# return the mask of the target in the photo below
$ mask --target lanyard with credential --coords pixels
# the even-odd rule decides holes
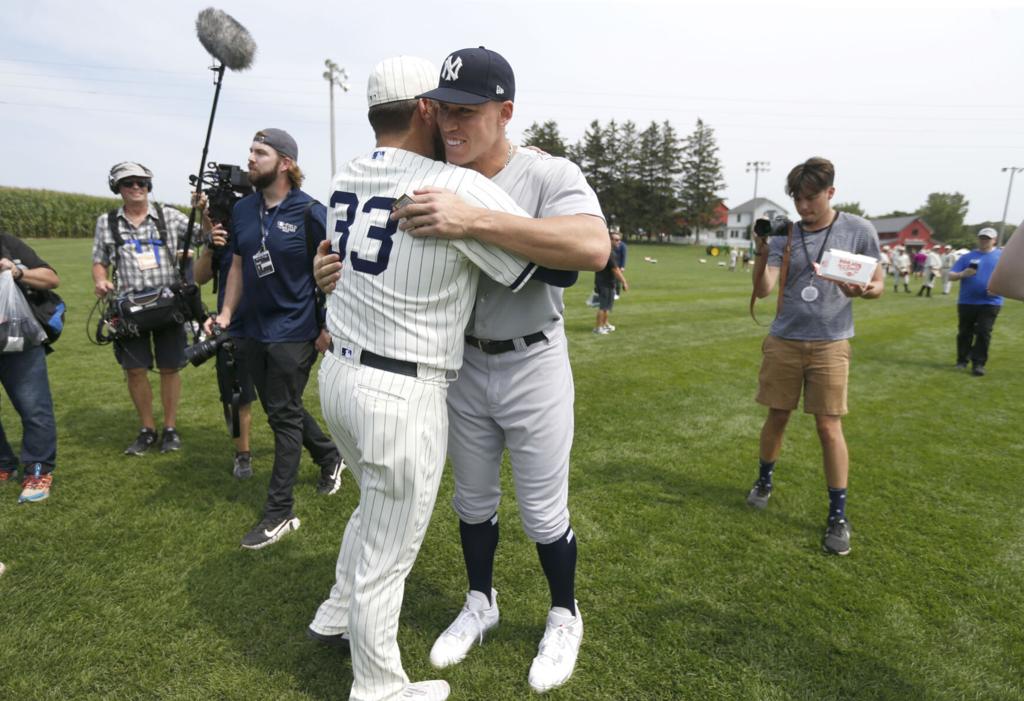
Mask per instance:
[[[261,196],[258,211],[258,216],[262,237],[260,250],[253,257],[253,261],[257,275],[261,278],[274,274],[275,270],[267,245],[267,241],[275,220],[280,211],[281,205],[279,204],[275,209],[274,213],[270,218],[269,222],[266,221],[262,198]]]
[[[813,302],[819,297],[819,291],[814,285],[814,263],[820,264],[832,230],[835,223],[839,215],[837,211],[829,225],[822,243],[815,260],[812,262],[806,243],[804,230],[800,226],[800,238],[802,246],[808,266],[810,277],[807,285],[801,291],[801,298],[807,302]]]
[[[134,244],[136,255],[141,254],[144,241],[147,242],[151,245],[157,267],[160,265],[160,251],[159,246],[165,245],[163,240],[150,238],[146,241],[136,237],[129,237],[126,242]]]

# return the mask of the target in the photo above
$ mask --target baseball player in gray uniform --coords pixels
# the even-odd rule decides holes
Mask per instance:
[[[574,424],[574,389],[564,330],[562,289],[539,281],[540,273],[515,298],[499,285],[482,279],[467,334],[464,366],[449,392],[449,453],[455,476],[454,508],[460,520],[460,536],[470,586],[461,612],[435,642],[429,658],[437,668],[456,664],[498,623],[499,613],[493,582],[493,562],[499,534],[497,512],[501,494],[499,471],[504,448],[509,450],[519,510],[525,532],[535,544],[552,595],[545,631],[527,677],[532,688],[541,692],[564,684],[573,672],[584,628],[575,597],[576,537],[570,525],[568,505],[569,460]],[[536,220],[484,211],[438,189],[417,190],[415,203],[395,213],[416,236],[438,236],[456,240],[469,234],[521,254],[540,265],[564,271],[601,270],[608,259],[608,232],[596,195],[577,166],[567,160],[513,147],[504,131],[512,116],[515,84],[512,68],[501,55],[480,47],[453,52],[443,61],[438,88],[422,95],[437,101],[437,118],[448,162],[478,170],[506,190]]]
[[[353,675],[350,700],[446,699],[450,689],[445,681],[410,682],[402,667],[396,636],[406,578],[414,563],[432,513],[446,455],[448,422],[445,405],[448,380],[462,364],[464,333],[482,269],[500,289],[521,290],[537,268],[523,257],[472,239],[453,241],[409,236],[389,217],[397,200],[418,188],[442,185],[474,205],[526,216],[506,193],[478,173],[434,160],[436,131],[432,106],[415,96],[437,85],[435,67],[423,59],[399,56],[377,65],[368,83],[369,119],[377,137],[376,149],[342,167],[334,178],[328,218],[335,256],[329,256],[323,244],[315,272],[322,289],[329,290],[326,319],[333,345],[321,364],[319,379],[323,416],[360,489],[360,501],[346,527],[338,559],[335,584],[309,626],[311,636],[326,642],[343,636],[350,641]]]

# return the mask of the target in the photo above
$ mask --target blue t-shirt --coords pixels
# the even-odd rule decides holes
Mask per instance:
[[[1003,306],[1003,297],[988,294],[987,287],[991,276],[1001,255],[1001,249],[996,248],[986,254],[976,249],[958,259],[950,271],[958,273],[964,271],[973,261],[978,263],[977,273],[973,276],[961,279],[958,300],[958,304]]]
[[[249,311],[244,321],[244,336],[263,342],[294,342],[315,340],[321,328],[316,302],[316,289],[312,271],[312,259],[307,248],[305,225],[306,212],[312,197],[295,187],[278,206],[264,211],[262,192],[252,193],[236,203],[233,212],[232,252],[241,257],[242,279],[242,295]],[[325,239],[326,209],[321,203],[314,203],[311,212],[315,230],[312,237],[315,245]],[[265,247],[274,271],[260,278],[254,258]]]

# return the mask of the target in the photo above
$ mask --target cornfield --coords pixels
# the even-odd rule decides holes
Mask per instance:
[[[101,197],[46,190],[0,187],[0,229],[21,238],[89,238],[93,236],[97,218],[101,214],[122,205],[121,198]]]

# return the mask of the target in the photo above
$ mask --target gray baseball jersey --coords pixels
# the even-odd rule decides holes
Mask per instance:
[[[534,218],[580,214],[587,214],[603,218],[598,198],[578,167],[569,160],[518,148],[509,164],[492,179]],[[470,333],[477,338],[499,340],[521,337],[550,327],[561,322],[564,310],[563,289],[533,280],[513,297],[510,291],[484,278],[479,285]]]
[[[481,339],[500,340],[523,337],[543,329],[545,341],[497,355],[487,355],[472,345],[467,347],[463,369],[449,390],[449,458],[452,462],[455,487],[453,506],[460,519],[473,525],[489,519],[496,513],[501,496],[500,469],[503,450],[508,447],[519,509],[525,532],[535,543],[550,543],[565,534],[569,525],[568,478],[574,423],[574,386],[562,320],[562,290],[532,281],[513,298],[498,287],[481,282],[471,334]],[[526,211],[540,217],[581,214],[602,216],[597,198],[579,169],[569,161],[519,149],[508,166],[494,178]]]
[[[536,267],[523,258],[478,241],[413,238],[388,219],[396,199],[426,186],[446,187],[474,205],[526,215],[502,190],[479,174],[398,149],[384,148],[344,165],[334,180],[328,218],[334,246],[345,261],[339,283],[328,299],[328,329],[334,337],[334,350],[325,357],[318,375],[323,416],[360,489],[360,501],[346,528],[336,567],[336,582],[309,626],[321,634],[349,633],[351,643],[353,682],[350,699],[356,701],[396,698],[409,681],[403,669],[396,638],[405,580],[414,563],[432,512],[444,464],[447,444],[446,371],[462,365],[465,331],[481,270],[512,290],[523,286]],[[361,351],[417,364],[416,377],[361,364]]]
[[[416,238],[398,230],[397,223],[388,220],[394,200],[428,185],[447,188],[475,206],[528,216],[502,189],[476,172],[434,161],[407,151],[386,148],[374,150],[372,157],[357,159],[343,167],[335,179],[327,229],[333,232],[334,249],[342,253],[344,269],[336,289],[327,300],[327,330],[379,355],[445,369],[456,369],[462,364],[463,334],[470,316],[481,270],[486,274],[489,286],[509,295],[525,286],[536,267],[518,255],[472,239],[447,240],[430,237]]]

